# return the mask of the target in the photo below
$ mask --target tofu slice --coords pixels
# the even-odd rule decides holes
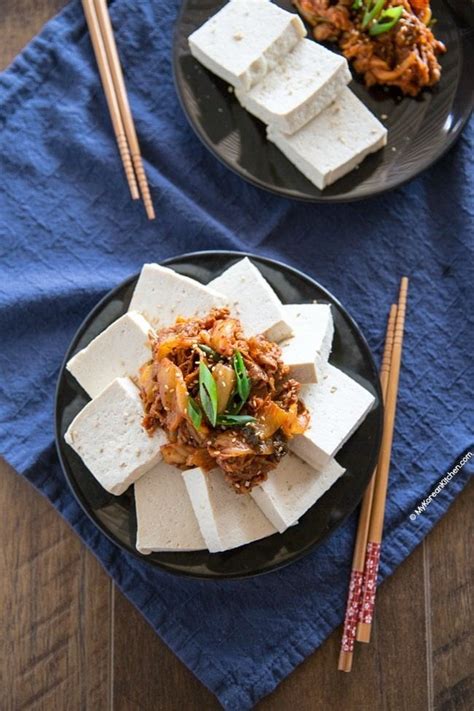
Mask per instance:
[[[270,124],[277,131],[287,134],[293,134],[328,106],[351,80],[351,76],[346,59],[311,40],[305,39],[298,43],[295,48],[256,85],[248,91],[236,90],[236,96],[243,107],[266,124]]]
[[[212,72],[236,87],[248,90],[262,78],[285,55],[307,34],[302,22],[297,15],[284,11],[276,5],[265,0],[231,0],[216,14],[189,36],[189,43],[191,54]]]
[[[153,330],[150,324],[143,316],[136,312],[128,312],[114,322],[104,331],[91,341],[88,346],[80,351],[69,360],[66,366],[90,397],[94,398],[117,377],[137,377],[139,368],[152,357],[147,335]]]
[[[214,307],[225,306],[226,298],[211,288],[203,285],[193,279],[179,274],[169,268],[153,263],[144,265],[133,294],[128,311],[137,311],[144,315],[155,328],[173,325],[178,316],[191,317],[205,315]]]
[[[137,550],[144,554],[159,551],[180,552],[206,549],[206,545],[200,531],[186,488],[181,471],[175,467],[161,461],[137,481],[134,486],[137,521]]]
[[[306,384],[301,387],[300,396],[311,413],[311,425],[304,434],[295,436],[289,443],[290,450],[316,469],[322,469],[350,437],[362,422],[374,403],[375,398],[371,393],[354,380],[340,370],[329,364],[321,382],[314,384]]]
[[[129,378],[117,378],[104,390],[81,410],[71,423],[65,435],[65,440],[81,458],[86,466],[104,489],[115,495],[120,495],[141,476],[161,460],[160,446],[166,442],[166,435],[161,431],[157,431],[151,438],[142,427],[143,409],[138,389]]]
[[[220,552],[241,546],[274,534],[277,530],[264,515],[250,496],[245,494],[237,494],[225,481],[223,472],[218,469],[205,473],[200,468],[185,471],[182,475],[203,537],[210,552]]]
[[[297,305],[283,305],[283,309],[286,319],[293,329],[293,336],[280,343],[283,361],[290,367],[290,375],[301,383],[312,383],[319,382],[326,370],[331,349],[334,331],[334,325],[330,305],[313,303]]]
[[[245,336],[248,337],[259,334],[264,334],[269,339],[277,342],[292,335],[291,327],[285,318],[282,305],[276,294],[257,268],[248,258],[244,258],[227,269],[223,274],[209,282],[208,287],[223,293],[228,297],[228,305],[233,315],[241,320]]]
[[[303,127],[291,136],[285,135],[270,125],[267,129],[267,136],[308,179],[321,190],[348,173],[361,163],[367,155],[385,146],[387,141],[387,130],[352,92],[345,86],[334,102]]]
[[[269,473],[267,480],[251,491],[251,496],[265,515],[277,529],[281,533],[291,526],[296,524],[306,512],[339,478],[346,471],[334,459],[330,460],[321,471],[315,470],[296,456],[290,453],[282,459],[276,468]]]

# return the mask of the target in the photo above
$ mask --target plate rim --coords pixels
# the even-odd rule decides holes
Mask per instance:
[[[269,186],[256,178],[239,170],[224,159],[214,147],[191,117],[178,81],[178,46],[179,26],[185,13],[185,8],[189,0],[181,3],[179,13],[175,22],[172,41],[172,73],[175,90],[179,103],[187,121],[194,133],[209,152],[224,166],[234,174],[257,188],[279,197],[309,204],[314,203],[341,204],[358,202],[378,197],[399,189],[417,177],[439,161],[456,143],[470,118],[474,109],[474,91],[472,91],[469,106],[463,117],[442,147],[433,156],[423,159],[421,166],[394,184],[386,187],[376,188],[367,195],[341,196],[325,194],[323,189],[320,196],[294,195],[288,189]],[[461,32],[461,46],[464,46],[464,37]],[[350,68],[351,73],[353,82],[355,76]],[[445,5],[450,6],[445,0],[441,0]],[[470,28],[471,33],[474,33],[474,28]],[[257,121],[256,117],[251,117]]]
[[[91,321],[111,298],[139,276],[140,271],[127,277],[105,294],[85,316],[70,341],[60,367],[56,383],[54,403],[54,422],[55,446],[63,475],[76,501],[93,525],[110,541],[122,551],[141,561],[152,569],[160,570],[168,574],[195,580],[211,580],[216,581],[249,579],[272,573],[296,562],[312,552],[339,528],[355,510],[362,499],[363,493],[334,525],[328,533],[296,553],[288,560],[277,562],[262,570],[252,571],[244,573],[226,573],[221,575],[191,572],[176,569],[141,553],[132,547],[128,547],[100,521],[96,519],[86,499],[78,486],[74,477],[70,477],[67,464],[62,453],[62,439],[60,424],[60,409],[59,400],[67,363],[71,357],[73,348]],[[305,279],[314,285],[340,308],[366,352],[371,368],[376,375],[378,371],[371,350],[362,330],[350,313],[332,293],[317,281],[299,269],[267,256],[235,250],[217,249],[219,250],[201,250],[174,255],[158,262],[162,266],[171,265],[179,260],[190,259],[212,254],[220,256],[255,259],[268,265],[293,272],[296,276]],[[375,466],[381,443],[383,427],[384,407],[380,382],[378,376],[373,384],[377,393],[379,415],[375,435],[375,445],[371,454],[370,467],[368,467],[367,484]]]

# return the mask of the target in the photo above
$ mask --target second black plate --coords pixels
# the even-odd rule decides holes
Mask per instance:
[[[223,0],[184,0],[175,33],[173,58],[175,82],[179,98],[189,122],[201,140],[220,161],[249,182],[282,196],[315,202],[342,202],[367,198],[394,188],[413,178],[444,154],[458,137],[473,108],[474,100],[474,85],[472,81],[472,68],[474,64],[474,5],[464,0],[433,0],[431,4],[436,23],[435,34],[449,49],[440,59],[443,78],[433,90],[425,90],[416,99],[378,88],[370,91],[359,81],[352,81],[350,87],[361,100],[388,127],[388,145],[362,162],[360,167],[321,192],[309,182],[266,137],[264,125],[241,107],[233,93],[229,93],[228,84],[215,76],[196,61],[190,54],[187,38],[192,32],[220,9]],[[290,0],[278,0],[277,4],[287,10],[296,12]]]
[[[377,402],[361,426],[337,455],[337,460],[347,470],[341,479],[301,518],[300,523],[285,532],[224,553],[211,554],[206,551],[191,553],[154,553],[150,555],[139,554],[135,548],[136,528],[133,487],[119,498],[109,494],[101,487],[76,454],[64,441],[64,435],[72,420],[89,399],[65,366],[68,360],[127,310],[138,276],[133,276],[104,297],[88,316],[72,341],[59,376],[56,400],[56,440],[59,455],[65,476],[81,506],[97,527],[123,549],[149,564],[177,574],[217,579],[257,575],[285,565],[306,554],[329,534],[354,510],[361,498],[375,464],[380,444],[382,412],[378,375],[366,341],[355,323],[335,298],[308,276],[275,261],[249,255],[284,303],[304,303],[316,300],[332,304],[335,328],[332,354],[330,360],[374,394]],[[245,254],[240,253],[215,251],[185,255],[163,262],[179,272],[206,284]]]

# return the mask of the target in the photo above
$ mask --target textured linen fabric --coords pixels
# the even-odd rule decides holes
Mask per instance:
[[[343,617],[355,525],[355,515],[311,555],[285,569],[260,578],[219,583],[178,578],[152,569],[113,546],[85,517],[66,486],[53,445],[53,395],[59,367],[66,348],[77,327],[100,296],[146,262],[206,247],[244,249],[277,258],[306,271],[339,297],[361,325],[376,355],[380,356],[386,314],[403,272],[411,277],[403,366],[380,575],[384,579],[414,549],[462,489],[473,467],[469,462],[413,522],[408,516],[472,443],[472,340],[473,304],[472,235],[473,219],[472,122],[452,151],[415,181],[393,193],[363,203],[342,205],[307,205],[280,199],[250,186],[217,162],[199,143],[182,114],[173,88],[170,55],[177,2],[116,0],[111,8],[131,101],[154,198],[158,220],[148,223],[141,205],[130,201],[80,6],[75,0],[35,39],[0,78],[0,452],[48,498],[92,550],[122,590],[176,654],[213,691],[227,710],[249,709],[322,642]]]

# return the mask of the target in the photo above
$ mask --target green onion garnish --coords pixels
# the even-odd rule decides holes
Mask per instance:
[[[251,388],[251,382],[242,356],[240,352],[236,351],[233,358],[233,365],[237,380],[237,390],[243,405],[249,396]]]
[[[366,28],[369,23],[373,20],[377,18],[381,12],[385,4],[385,0],[370,0],[366,5],[366,9],[363,16],[362,23],[362,28]]]
[[[217,361],[220,357],[218,353],[215,350],[208,346],[203,344],[198,344],[198,348],[201,350],[208,356]]]
[[[199,366],[199,392],[201,404],[206,415],[211,425],[215,428],[217,417],[217,387],[211,372],[205,363],[201,362]]]
[[[241,426],[256,421],[255,417],[244,415],[230,415],[225,414],[217,416],[217,425],[224,426]]]
[[[199,430],[202,422],[202,413],[200,408],[196,401],[189,395],[187,410],[188,415],[191,419],[192,423],[196,430]]]
[[[398,22],[403,12],[403,6],[398,6],[396,7],[392,7],[385,10],[377,21],[373,23],[369,29],[369,34],[372,36],[376,36],[391,30]]]
[[[362,0],[354,0],[352,7],[353,10],[357,10],[361,9],[362,5]]]

